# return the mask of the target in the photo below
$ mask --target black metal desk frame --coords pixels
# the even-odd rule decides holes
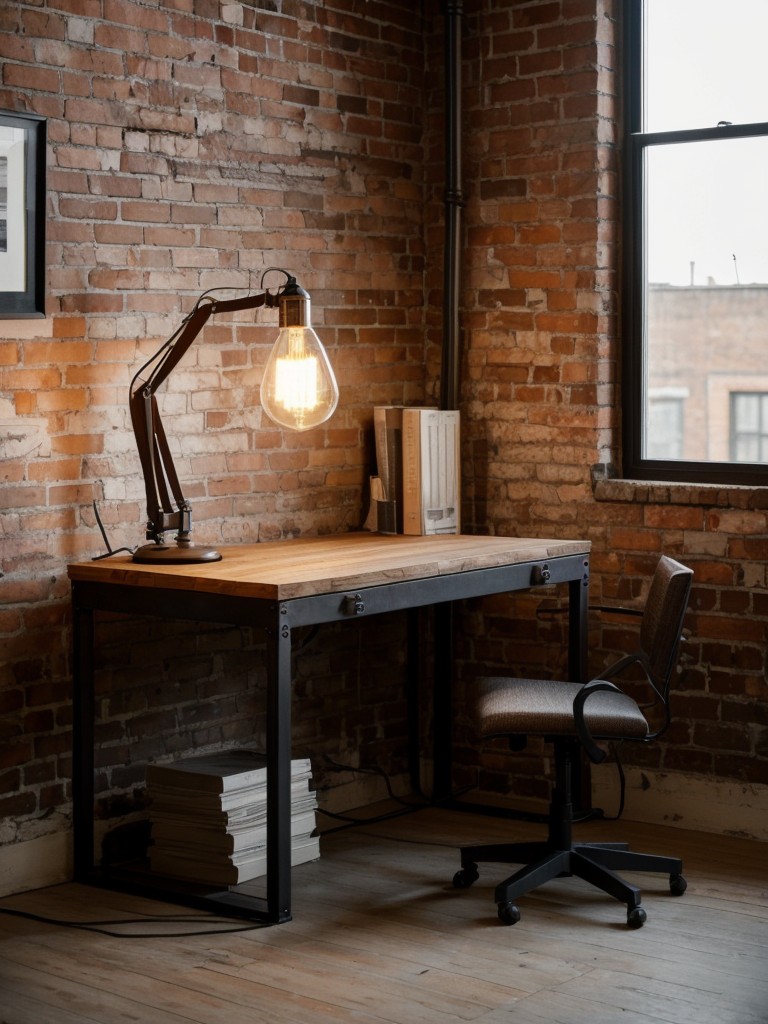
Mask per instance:
[[[588,555],[578,554],[375,585],[355,592],[334,592],[277,601],[174,589],[150,588],[73,580],[73,813],[75,881],[115,888],[137,888],[145,894],[274,924],[291,919],[290,803],[291,735],[291,637],[293,628],[343,621],[356,617],[435,606],[435,675],[442,685],[433,688],[434,722],[434,797],[443,799],[451,793],[451,687],[445,683],[452,678],[451,606],[456,601],[527,589],[544,584],[568,583],[569,607],[569,677],[577,682],[586,679],[586,649],[589,566]],[[98,611],[263,627],[267,634],[267,871],[266,900],[229,889],[213,893],[194,892],[192,887],[168,888],[132,886],[108,876],[94,865],[94,738],[95,734],[94,679],[95,616]],[[410,695],[418,691],[417,668],[410,657],[407,683]]]

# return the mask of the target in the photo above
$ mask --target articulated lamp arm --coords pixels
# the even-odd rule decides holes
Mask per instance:
[[[189,563],[217,561],[222,557],[215,549],[194,546],[191,542],[191,508],[183,494],[159,413],[156,392],[184,355],[211,315],[253,309],[262,306],[279,307],[280,331],[265,368],[261,389],[261,400],[264,410],[278,425],[291,430],[309,430],[326,421],[335,410],[338,400],[338,387],[327,355],[311,324],[309,295],[287,271],[274,267],[263,272],[278,271],[288,279],[274,295],[266,290],[240,298],[220,301],[209,292],[203,294],[179,328],[135,375],[130,388],[129,407],[146,488],[147,510],[147,539],[152,542],[139,548],[134,554],[134,561],[156,563]],[[175,545],[164,544],[164,532],[176,530]]]
[[[145,483],[147,510],[147,539],[153,543],[138,549],[134,556],[135,561],[193,562],[218,560],[221,556],[213,549],[195,547],[190,543],[191,509],[183,494],[162,423],[156,398],[156,392],[185,354],[211,315],[256,308],[264,305],[274,307],[279,303],[279,296],[266,292],[229,300],[218,300],[203,296],[178,330],[138,372],[132,381],[129,397],[130,414]],[[166,530],[176,530],[176,547],[163,545],[163,535]]]

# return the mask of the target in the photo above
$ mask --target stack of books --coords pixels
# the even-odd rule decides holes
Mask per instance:
[[[266,760],[260,752],[246,749],[236,749],[180,760],[167,764],[149,764],[145,775],[150,802],[151,845],[149,851],[150,868],[159,874],[216,886],[235,885],[266,874]],[[315,824],[316,796],[310,788],[311,768],[309,759],[294,759],[291,765],[291,861],[294,866],[320,857],[319,837],[313,835]]]

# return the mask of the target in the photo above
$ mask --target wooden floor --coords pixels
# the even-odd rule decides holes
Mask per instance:
[[[294,920],[286,925],[222,934],[192,934],[205,930],[238,926],[173,906],[71,884],[5,898],[0,906],[83,922],[136,919],[137,924],[104,927],[147,937],[113,937],[0,914],[0,1023],[5,1024],[73,1024],[79,1022],[170,1024],[319,1024],[395,1022],[406,1024],[759,1024],[768,1023],[768,845],[621,822],[580,826],[578,839],[628,839],[635,848],[683,856],[689,889],[681,898],[668,895],[666,879],[637,875],[649,920],[641,930],[627,929],[625,907],[574,879],[559,879],[519,901],[523,920],[509,928],[497,922],[492,889],[506,872],[500,865],[481,865],[481,879],[469,890],[453,890],[450,881],[458,865],[456,844],[511,835],[515,838],[538,838],[537,826],[430,809],[395,821],[324,837],[321,861],[294,870]],[[183,938],[162,935],[187,930]]]

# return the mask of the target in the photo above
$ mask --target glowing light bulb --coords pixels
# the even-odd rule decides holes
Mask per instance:
[[[338,402],[338,387],[325,350],[310,322],[310,302],[308,294],[292,278],[280,296],[280,331],[266,365],[261,387],[261,404],[271,419],[281,426],[298,431],[308,430],[326,421],[334,412]]]

